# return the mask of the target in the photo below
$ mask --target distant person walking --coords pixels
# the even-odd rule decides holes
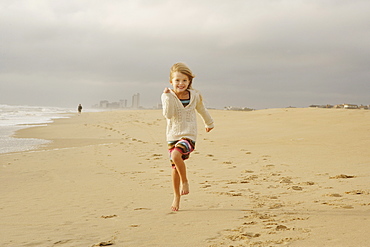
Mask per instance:
[[[179,211],[180,197],[189,193],[189,185],[186,172],[186,166],[184,160],[188,159],[190,154],[194,150],[197,134],[197,124],[196,111],[200,114],[204,123],[206,132],[211,131],[214,127],[213,120],[204,105],[202,99],[200,92],[192,88],[192,81],[194,76],[191,70],[184,63],[177,63],[172,66],[170,72],[170,79],[173,89],[165,88],[161,97],[163,106],[163,114],[167,121],[167,130],[166,132],[172,167],[172,175],[174,195],[174,199],[171,207],[173,211]]]
[[[83,108],[81,104],[79,104],[78,109],[78,114],[80,115],[82,111],[82,107]]]

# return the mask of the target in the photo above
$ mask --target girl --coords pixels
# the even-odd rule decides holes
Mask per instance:
[[[172,211],[178,211],[179,209],[181,195],[187,195],[189,192],[189,185],[186,173],[186,167],[184,161],[189,158],[190,153],[194,150],[197,134],[197,126],[196,111],[200,114],[205,124],[206,132],[211,131],[214,127],[213,120],[204,105],[200,93],[192,88],[192,83],[194,76],[191,70],[183,63],[176,63],[171,67],[170,74],[170,79],[173,89],[165,88],[161,98],[163,107],[163,114],[167,121],[167,125],[166,134],[170,155],[172,167],[172,178],[174,194],[174,199],[172,205]]]

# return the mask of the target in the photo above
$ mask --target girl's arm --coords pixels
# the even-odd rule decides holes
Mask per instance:
[[[163,93],[161,97],[162,104],[163,110],[163,116],[168,119],[171,119],[174,115],[174,113],[175,111],[173,102],[171,102],[173,97],[170,92],[168,88],[166,88]]]
[[[196,108],[197,111],[201,116],[204,122],[206,129],[207,132],[211,131],[214,127],[214,122],[208,111],[204,105],[202,98],[202,97],[199,93],[198,95],[199,99],[198,97]]]

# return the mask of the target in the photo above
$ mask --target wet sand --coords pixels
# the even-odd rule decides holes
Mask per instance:
[[[171,172],[165,139],[165,122],[160,110],[122,111],[87,113],[67,119],[60,119],[45,127],[34,127],[17,132],[17,137],[46,139],[54,142],[34,151],[0,155],[0,246],[213,246],[368,246],[367,234],[370,223],[370,126],[370,111],[362,110],[318,109],[271,109],[248,112],[210,110],[217,128],[207,134],[199,121],[199,133],[195,151],[187,162],[190,194],[182,197],[180,211],[172,212],[170,208],[172,203]]]

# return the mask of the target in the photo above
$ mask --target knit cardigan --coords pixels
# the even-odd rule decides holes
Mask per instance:
[[[163,93],[161,97],[163,108],[163,114],[166,119],[167,123],[167,127],[166,132],[167,141],[176,141],[182,138],[188,138],[196,142],[197,136],[197,125],[196,110],[202,118],[206,128],[214,128],[213,120],[204,105],[200,94],[197,90],[189,89],[190,93],[190,102],[185,108],[179,99],[176,95],[171,89],[169,93]]]

